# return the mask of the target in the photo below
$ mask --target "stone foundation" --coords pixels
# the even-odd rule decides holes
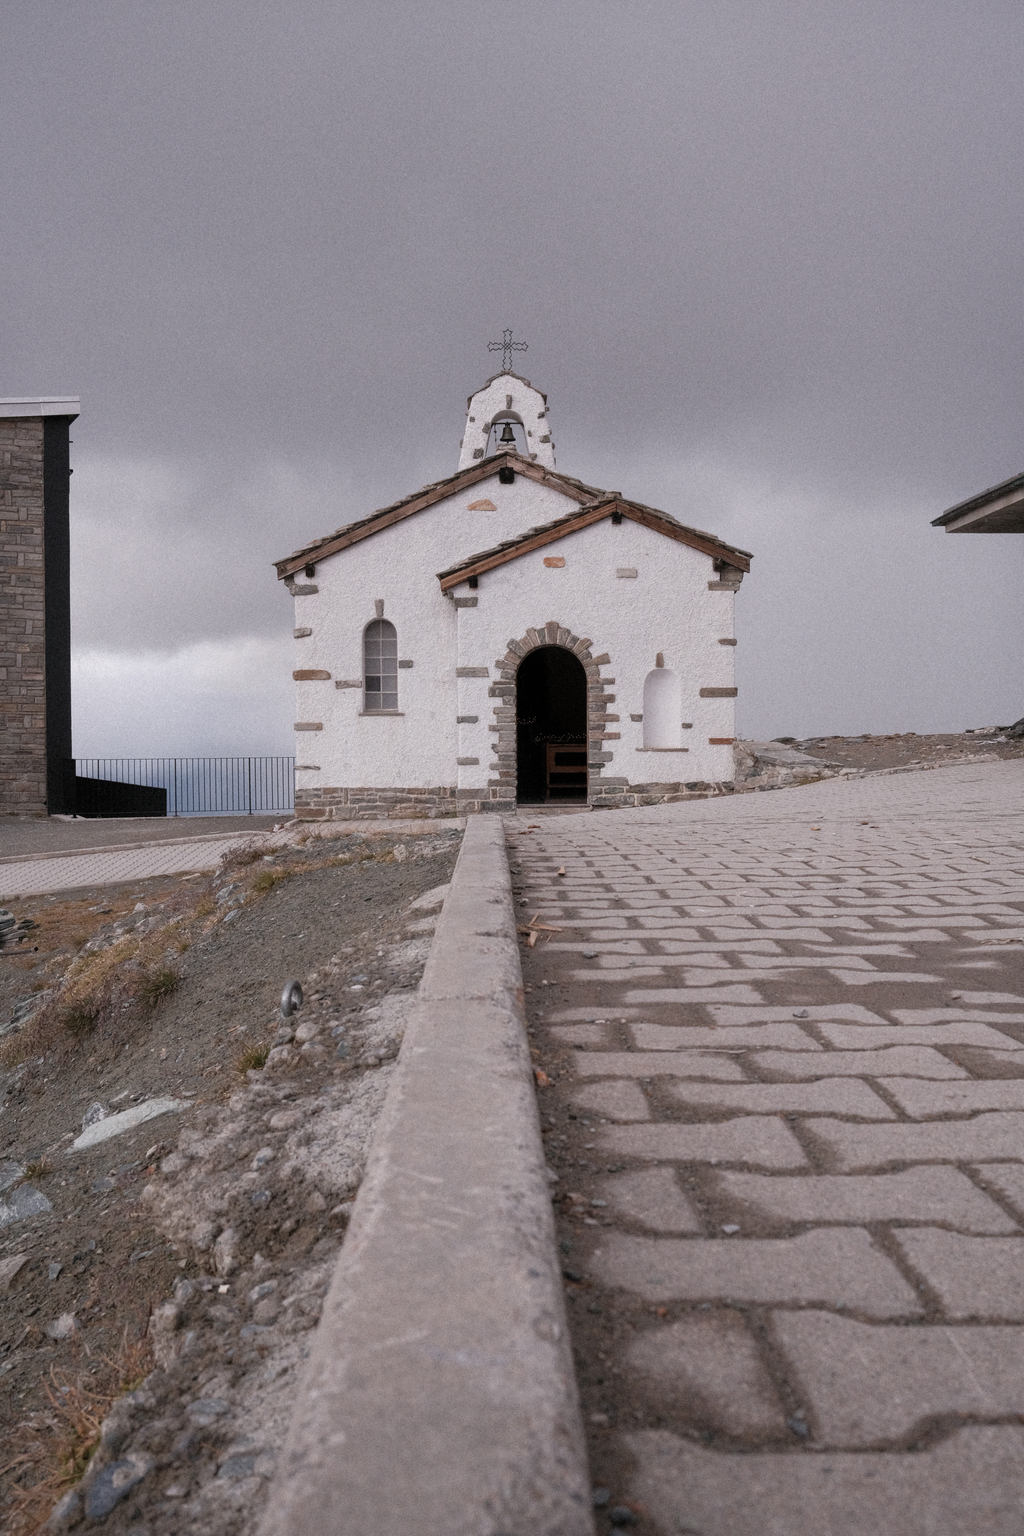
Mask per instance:
[[[731,794],[734,790],[733,781],[681,781],[634,784],[625,779],[603,778],[598,784],[592,785],[589,800],[591,809],[615,809],[700,799]]]
[[[333,820],[435,819],[455,816],[480,807],[467,807],[458,799],[455,787],[408,788],[396,787],[324,787],[297,789],[295,797],[295,815],[297,819],[314,821]]]
[[[516,800],[503,788],[459,790],[454,787],[411,788],[325,787],[295,791],[295,818],[316,821],[435,819],[484,813],[514,815],[518,808]],[[615,809],[706,798],[733,793],[732,782],[683,782],[630,784],[627,780],[606,779],[593,786],[588,801],[589,809]],[[567,810],[575,809],[581,802],[568,800],[563,802]],[[549,809],[561,802],[546,802]]]

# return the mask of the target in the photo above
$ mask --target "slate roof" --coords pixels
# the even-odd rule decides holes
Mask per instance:
[[[726,544],[711,534],[685,527],[668,514],[624,499],[616,492],[609,493],[527,459],[515,452],[499,452],[339,529],[274,562],[279,579],[287,580],[305,566],[341,551],[491,476],[504,466],[529,479],[553,487],[578,503],[581,509],[541,529],[532,530],[506,545],[472,558],[477,561],[488,560],[487,569],[528,551],[523,546],[538,538],[543,544],[619,510],[624,515],[721,559],[742,570],[749,570],[750,554]],[[470,574],[471,560],[451,569]],[[449,573],[441,573],[442,583]]]

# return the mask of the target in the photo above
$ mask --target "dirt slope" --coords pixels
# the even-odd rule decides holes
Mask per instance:
[[[0,1525],[27,1533],[61,1490],[60,1456],[83,1455],[109,1402],[119,1388],[146,1383],[119,1406],[83,1485],[91,1519],[113,1498],[107,1530],[146,1515],[151,1531],[248,1530],[279,1445],[308,1330],[314,1326],[422,965],[440,895],[418,909],[410,904],[450,879],[460,839],[455,831],[404,839],[360,835],[244,854],[216,876],[158,881],[9,903],[15,917],[39,926],[17,930],[0,963],[0,1186],[0,1265]],[[71,1146],[89,1117],[111,1117],[162,1098],[180,1106],[87,1149]],[[278,1013],[282,985],[292,977],[303,982],[307,1003],[286,1027]],[[66,1514],[73,1525],[84,1511],[74,1493]]]

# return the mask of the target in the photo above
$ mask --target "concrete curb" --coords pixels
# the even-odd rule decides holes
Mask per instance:
[[[289,1435],[260,1530],[262,1536],[564,1536],[594,1536],[589,1480],[523,1013],[522,983],[503,829],[499,819],[481,816],[470,820],[378,1128],[348,1234],[298,1391]]]

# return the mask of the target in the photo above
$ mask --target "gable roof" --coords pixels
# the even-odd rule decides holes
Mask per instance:
[[[514,550],[507,559],[527,550],[517,547],[548,529],[556,529],[543,543],[608,516],[618,508],[622,515],[643,523],[743,570],[749,570],[750,553],[729,546],[711,534],[684,527],[668,514],[622,499],[619,494],[606,492],[527,459],[517,453],[504,450],[449,476],[299,549],[286,558],[273,562],[280,580],[287,580],[309,563],[329,557],[497,473],[502,468],[511,468],[518,474],[555,489],[579,504],[582,513],[571,513],[540,530],[532,530],[509,544]],[[498,554],[508,546],[472,558],[464,567]],[[496,558],[483,570],[505,562]],[[583,521],[566,526],[583,513]]]
[[[1017,475],[954,506],[932,521],[931,526],[944,527],[950,532],[1024,532],[1024,475]]]
[[[728,545],[713,535],[681,525],[667,513],[622,498],[618,493],[599,493],[596,499],[552,522],[532,529],[487,551],[471,556],[437,575],[443,592],[472,577],[482,574],[586,527],[617,514],[621,517],[638,523],[743,571],[750,571],[751,554]]]

